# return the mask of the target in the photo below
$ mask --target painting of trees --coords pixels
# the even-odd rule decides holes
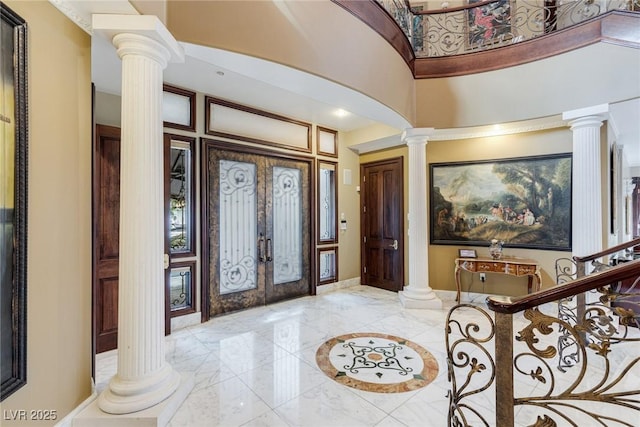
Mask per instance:
[[[504,241],[505,246],[562,250],[571,250],[571,154],[475,162],[432,164],[430,168],[430,184],[431,242],[435,244],[484,245],[494,238]]]

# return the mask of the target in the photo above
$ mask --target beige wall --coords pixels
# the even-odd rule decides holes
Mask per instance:
[[[568,128],[559,129],[495,137],[448,141],[429,141],[426,148],[427,163],[454,162],[473,160],[485,160],[572,152],[572,134]],[[429,245],[428,251],[429,263],[429,283],[432,288],[443,290],[455,290],[455,282],[453,272],[454,261],[458,254],[459,246],[437,245]],[[518,295],[526,292],[527,279],[496,275],[488,275],[484,288],[476,276],[471,284],[471,275],[462,272],[462,288],[466,291],[472,285],[471,291],[509,295]],[[542,269],[543,287],[547,287],[555,283],[554,263],[557,258],[570,257],[570,252],[506,248],[504,254],[526,258],[532,258],[538,261]],[[405,230],[407,229],[406,216],[408,209],[408,151],[405,146],[360,155],[360,164],[396,157],[404,157],[404,193]],[[408,272],[408,239],[405,239],[405,272]],[[488,254],[488,242],[486,247],[474,247],[480,256]]]
[[[339,258],[338,266],[339,280],[351,279],[360,277],[360,239],[359,194],[357,190],[359,183],[359,159],[357,154],[348,148],[349,142],[348,133],[339,132],[339,139],[338,159],[339,165],[337,181],[338,185],[338,221],[342,212],[347,222],[347,230],[338,230]],[[351,183],[347,184],[344,180],[344,170],[349,170],[351,175]]]
[[[640,62],[637,49],[601,43],[570,52],[559,56],[501,70],[459,77],[416,80],[416,127],[454,128],[516,121],[549,116],[576,109],[640,97]]]
[[[268,60],[318,75],[370,96],[391,108],[412,123],[415,113],[415,97],[412,73],[400,56],[381,36],[341,7],[330,1],[169,1],[167,11],[167,26],[177,40],[222,49]]]
[[[46,1],[26,2],[8,0],[7,5],[24,18],[28,25],[28,92],[29,134],[27,326],[27,384],[1,403],[2,411],[24,409],[56,410],[60,420],[91,394],[91,120],[90,37]],[[53,422],[15,422],[2,420],[2,425],[51,425]]]

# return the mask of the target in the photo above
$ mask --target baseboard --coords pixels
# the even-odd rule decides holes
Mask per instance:
[[[181,329],[191,326],[197,325],[201,323],[201,319],[202,313],[200,312],[196,312],[185,315],[171,318],[171,333]]]
[[[317,286],[316,290],[316,294],[322,294],[340,289],[343,289],[351,287],[360,285],[360,277],[352,278],[336,282],[323,285]]]

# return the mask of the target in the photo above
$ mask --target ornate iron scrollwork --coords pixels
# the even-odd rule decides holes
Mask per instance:
[[[640,356],[637,351],[640,335],[638,316],[640,312],[640,278],[606,286],[587,295],[588,302],[573,300],[571,309],[566,312],[559,310],[556,318],[554,303],[536,307],[512,316],[513,325],[519,329],[513,342],[495,342],[496,330],[492,316],[476,306],[464,304],[453,307],[447,317],[446,336],[448,378],[452,388],[448,391],[449,404],[448,422],[450,426],[496,425],[495,410],[486,410],[486,401],[495,398],[491,393],[499,382],[504,370],[496,369],[493,347],[503,349],[513,346],[513,377],[512,404],[518,408],[516,424],[543,427],[559,425],[605,425],[635,426],[640,415]]]
[[[474,407],[467,403],[467,399],[488,389],[494,384],[496,368],[494,360],[485,345],[493,340],[495,333],[495,327],[492,317],[486,312],[480,308],[469,304],[460,304],[451,309],[446,320],[446,341],[448,368],[448,379],[451,384],[451,389],[448,393],[449,403],[448,421],[450,426],[462,426],[479,424],[487,426],[491,425],[484,414]],[[473,323],[463,324],[462,319],[469,318],[469,313],[475,314],[477,318]],[[456,315],[461,315],[461,320],[456,319]]]
[[[578,24],[612,10],[640,10],[640,0],[612,0],[604,1],[582,0],[567,0],[560,2],[544,2],[537,0],[496,0],[490,3],[480,2],[478,6],[469,8],[437,11],[439,13],[420,14],[415,12],[423,11],[423,5],[409,7],[409,2],[398,0],[376,0],[394,19],[411,44],[417,58],[440,57],[490,49],[531,39]]]

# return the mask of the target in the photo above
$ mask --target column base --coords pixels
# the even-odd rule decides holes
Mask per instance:
[[[166,426],[184,401],[193,388],[195,383],[193,374],[178,374],[179,380],[178,386],[174,393],[164,400],[156,405],[137,412],[126,414],[116,415],[107,413],[101,410],[98,404],[98,398],[90,404],[75,417],[72,422],[72,427],[133,427],[140,426],[151,427]]]
[[[399,292],[399,298],[401,303],[404,308],[415,309],[442,309],[443,305],[442,302],[431,289],[417,292],[413,291],[409,287],[404,290]]]
[[[106,390],[99,396],[98,401],[99,406],[102,411],[113,414],[126,414],[141,411],[157,404],[168,398],[178,388],[180,381],[180,376],[170,365],[165,363],[163,367],[151,376],[138,380],[123,380],[117,375],[111,379]]]

